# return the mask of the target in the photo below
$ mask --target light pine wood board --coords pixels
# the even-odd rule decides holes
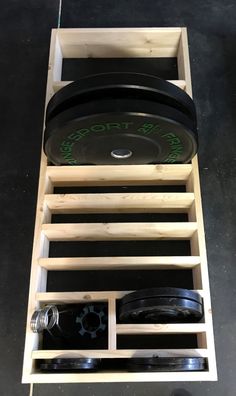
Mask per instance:
[[[129,257],[122,256],[120,257],[83,257],[41,258],[38,261],[39,265],[48,270],[100,270],[107,270],[144,269],[189,269],[198,267],[200,264],[200,256],[166,256],[162,257],[158,256],[134,256],[136,257],[128,256]]]

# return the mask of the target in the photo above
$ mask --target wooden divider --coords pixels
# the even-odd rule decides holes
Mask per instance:
[[[107,358],[111,359],[116,358],[142,357],[149,357],[153,355],[163,357],[186,357],[184,356],[192,357],[209,357],[207,349],[201,348],[194,349],[147,349],[138,349],[106,350],[36,350],[32,352],[32,359],[51,359],[59,356],[62,358],[78,357]],[[159,375],[156,372],[155,375]]]
[[[173,239],[173,240],[180,239],[190,239],[197,230],[197,226],[196,222],[166,223],[141,223],[90,223],[86,224],[82,223],[78,224],[42,224],[42,233],[47,237],[49,241],[94,241],[127,240],[147,240],[160,239],[164,240]]]
[[[198,256],[158,256],[136,256],[134,257],[130,256],[126,257],[124,256],[118,257],[84,257],[40,258],[38,262],[40,266],[48,270],[54,270],[58,271],[63,270],[95,270],[120,270],[145,268],[146,270],[158,268],[161,269],[192,269],[198,267],[200,264],[200,257]]]
[[[134,29],[126,28],[121,29],[113,28],[100,28],[96,35],[95,29],[60,29],[58,32],[58,38],[60,43],[63,58],[102,58],[100,57],[109,58],[120,57],[124,58],[129,57],[176,57],[181,34],[181,28],[132,28]]]
[[[114,166],[48,166],[46,157],[42,151],[39,185],[30,285],[23,373],[23,382],[30,383],[81,382],[199,381],[217,380],[209,285],[197,158],[187,165],[148,165]],[[204,303],[204,317],[201,323],[155,324],[117,324],[116,302],[130,291],[101,291],[47,292],[47,271],[114,270],[137,270],[135,269],[149,270],[176,269],[180,270],[189,269],[193,272],[194,287],[202,296]],[[177,57],[179,80],[171,81],[191,95],[191,82],[186,28],[138,28],[113,29],[60,29],[52,31],[48,76],[46,104],[53,94],[69,82],[61,80],[63,58],[100,57]],[[30,319],[35,309],[48,303],[83,303],[92,301],[103,301],[108,303],[108,348],[103,350],[42,350],[39,336],[30,330]],[[66,374],[45,374],[38,372],[36,364],[37,360],[59,357],[129,358],[136,356],[201,356],[207,358],[208,368],[205,372],[145,373],[109,372]],[[72,257],[49,257],[50,241],[76,241],[187,240],[191,242],[191,256],[166,256]],[[172,222],[76,223],[51,223],[51,215],[97,214],[98,213],[188,213],[188,221],[180,222]],[[148,335],[170,334],[197,334],[198,348],[160,349],[117,349],[117,337],[124,335]],[[186,192],[153,192],[149,192],[93,193],[71,193],[59,194],[54,190],[58,187],[135,186],[156,186],[181,185],[186,186]]]
[[[54,187],[99,186],[109,186],[156,185],[185,185],[192,171],[192,166],[188,164],[180,164],[176,165],[131,165],[93,166],[75,166],[71,167],[65,166],[47,166],[47,175]]]
[[[194,193],[104,193],[102,194],[49,194],[45,195],[45,203],[52,214],[68,214],[91,213],[187,213],[194,201]]]

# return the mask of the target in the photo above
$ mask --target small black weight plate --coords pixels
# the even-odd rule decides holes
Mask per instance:
[[[156,297],[152,298],[140,299],[120,306],[119,317],[120,321],[140,323],[161,323],[184,322],[194,322],[198,321],[202,318],[203,314],[203,309],[202,305],[194,301],[182,298],[169,297]]]
[[[66,358],[64,359],[60,358],[56,358],[54,359],[47,359],[42,363],[40,365],[40,369],[44,371],[81,371],[85,370],[88,371],[94,371],[98,369],[101,361],[100,359],[88,358]]]
[[[80,336],[88,336],[92,339],[98,338],[102,336],[107,329],[107,316],[105,313],[105,309],[101,307],[99,310],[94,304],[87,304],[83,309],[81,313],[76,318],[76,325],[79,326],[79,332],[77,326],[77,331]]]
[[[166,371],[202,371],[206,369],[206,358],[196,357],[153,357],[151,358],[133,358],[127,359],[127,367],[128,371],[138,372]]]
[[[113,73],[103,73],[89,76],[74,82],[66,86],[56,93],[51,99],[48,104],[46,114],[46,123],[58,114],[76,105],[84,103],[93,100],[105,98],[112,100],[120,97],[137,99],[138,98],[145,100],[152,100],[159,103],[165,104],[178,109],[191,118],[196,123],[196,112],[194,103],[188,94],[178,87],[169,82],[151,75],[136,73]]]
[[[163,287],[159,288],[153,288],[137,290],[137,291],[130,293],[126,295],[121,299],[121,305],[132,302],[136,300],[149,298],[162,297],[167,297],[171,298],[171,297],[188,299],[198,303],[202,305],[202,298],[199,293],[191,290],[179,288],[167,287]]]
[[[141,100],[118,99],[113,101],[105,100],[100,100],[77,106],[63,112],[49,122],[45,131],[44,150],[49,160],[55,165],[102,164],[136,164],[159,163],[187,163],[194,156],[197,150],[197,133],[191,120],[181,112],[168,106]]]

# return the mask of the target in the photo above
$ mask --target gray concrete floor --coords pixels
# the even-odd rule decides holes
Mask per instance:
[[[231,1],[210,0],[203,2],[193,0],[147,1],[121,1],[63,0],[60,21],[61,27],[103,27],[184,26],[188,28],[194,97],[198,111],[200,142],[199,158],[211,287],[219,381],[214,383],[99,384],[73,385],[35,385],[34,396],[55,395],[81,395],[138,396],[144,395],[179,396],[197,396],[201,394],[215,396],[232,396],[235,392],[236,346],[235,267],[236,247],[235,233],[236,157],[235,151],[236,143],[236,57],[235,53],[236,33],[236,3]],[[1,82],[0,99],[1,149],[0,172],[0,191],[1,207],[0,216],[1,254],[0,347],[1,353],[0,388],[2,396],[27,395],[29,391],[28,386],[20,384],[22,364],[31,252],[33,233],[41,139],[50,29],[58,25],[59,0],[47,2],[42,0],[23,2],[12,0],[8,2],[1,1],[0,24],[1,28],[0,41],[1,54],[0,61]]]

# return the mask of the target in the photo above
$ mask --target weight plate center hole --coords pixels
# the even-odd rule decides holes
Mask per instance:
[[[99,328],[100,324],[100,318],[98,314],[91,312],[90,311],[83,319],[83,326],[86,331],[91,332],[95,331]]]
[[[118,159],[123,159],[130,158],[132,155],[133,154],[131,150],[127,149],[116,149],[112,151],[111,154],[112,157]]]

